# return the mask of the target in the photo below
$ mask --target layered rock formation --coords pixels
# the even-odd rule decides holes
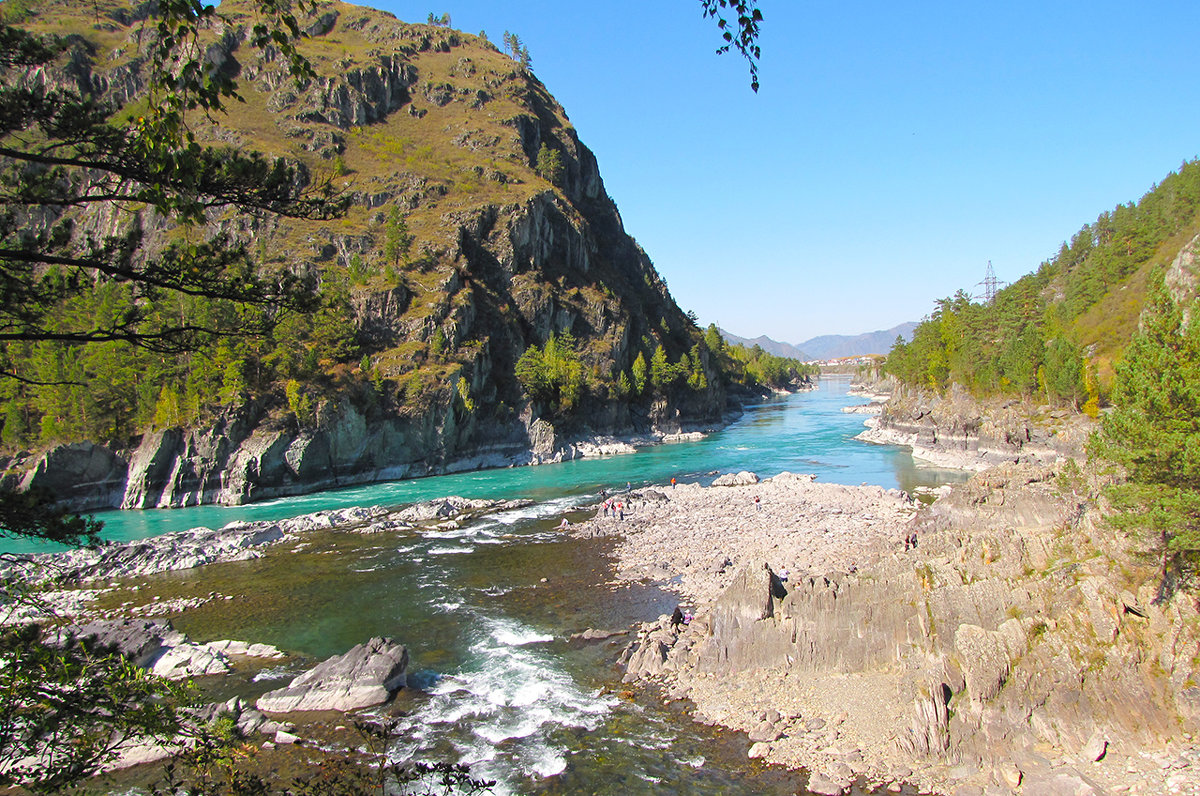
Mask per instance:
[[[1097,427],[1090,418],[1072,410],[1038,406],[1015,399],[981,403],[954,383],[943,396],[890,382],[886,386],[891,396],[879,410],[878,417],[869,418],[865,424],[869,428],[857,438],[870,442],[911,446],[915,458],[936,464],[960,469],[981,470],[1000,464],[1021,462],[1047,464],[1066,459],[1082,457],[1088,437]]]
[[[327,710],[348,711],[384,703],[407,682],[408,651],[406,647],[388,639],[378,637],[354,647],[343,655],[332,657],[296,678],[285,688],[273,690],[258,698],[255,706],[261,711],[272,713]]]
[[[696,605],[692,623],[675,629],[666,617],[645,626],[627,653],[628,678],[661,681],[670,695],[692,700],[698,717],[753,733],[751,755],[815,770],[839,794],[858,776],[877,783],[907,781],[942,792],[1101,792],[1113,788],[1162,793],[1200,772],[1200,687],[1200,612],[1194,595],[1182,592],[1156,603],[1157,579],[1130,554],[1130,541],[1107,527],[1091,504],[1096,487],[1070,465],[1055,470],[1021,464],[982,473],[880,538],[858,530],[857,544],[811,547],[827,520],[809,509],[792,518],[792,529],[765,537],[743,518],[750,491],[762,489],[767,506],[777,511],[786,500],[775,483],[709,491],[714,496],[673,518],[669,507],[656,507],[656,537],[650,549],[636,520],[624,524],[631,540],[618,547],[623,577],[646,577],[642,556],[649,550],[662,582],[673,583]],[[713,542],[691,543],[687,517],[694,513],[721,527],[725,549],[752,551],[738,561],[736,574],[698,577],[692,567]],[[725,494],[728,510],[714,508]]]

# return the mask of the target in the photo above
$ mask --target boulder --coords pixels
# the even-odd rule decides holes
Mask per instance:
[[[91,638],[102,646],[114,648],[136,666],[144,668],[150,667],[163,654],[165,647],[164,638],[173,631],[169,622],[162,620],[123,619],[125,620],[99,620],[74,628],[75,635],[80,639]]]
[[[73,629],[78,638],[92,638],[100,645],[113,648],[139,667],[147,669],[156,675],[172,679],[184,679],[195,676],[227,673],[229,669],[227,660],[221,652],[193,642],[185,635],[173,629],[169,622],[131,619],[116,620],[98,620]]]
[[[408,654],[406,647],[386,638],[377,637],[353,648],[343,655],[332,657],[292,681],[287,687],[266,693],[257,700],[256,707],[261,711],[275,713],[298,711],[332,710],[345,711],[385,703],[399,689],[405,685]]]
[[[773,742],[779,739],[783,734],[772,721],[763,720],[748,733],[749,740],[756,742]]]
[[[763,742],[757,742],[752,744],[747,753],[748,758],[753,759],[759,759],[767,757],[771,749],[770,744]]]
[[[1104,758],[1107,752],[1108,741],[1104,734],[1097,730],[1090,737],[1081,751],[1082,758],[1090,762],[1097,762]]]
[[[653,677],[662,673],[671,648],[675,640],[674,634],[667,630],[660,628],[641,640],[629,659],[626,673],[623,678],[623,682],[633,682],[639,679]]]
[[[720,476],[712,482],[712,486],[740,486],[753,485],[759,483],[759,477],[753,472],[743,471],[736,474],[727,474]]]
[[[810,776],[809,781],[806,786],[809,792],[821,796],[843,796],[848,790],[847,786],[839,782],[820,772],[813,772]]]
[[[1029,775],[1021,786],[1021,796],[1097,796],[1104,791],[1077,772],[1068,769],[1064,771],[1056,771],[1043,776]]]

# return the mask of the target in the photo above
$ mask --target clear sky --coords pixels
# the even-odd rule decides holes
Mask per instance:
[[[936,299],[962,289],[977,293],[989,259],[1001,280],[1015,280],[1055,253],[1060,243],[1105,210],[1138,198],[1182,161],[1200,156],[1200,59],[1195,56],[1200,7],[1194,0],[1081,0],[916,2],[759,0],[764,15],[759,94],[751,92],[746,64],[737,54],[714,55],[719,39],[714,23],[701,17],[699,0],[643,1],[447,0],[435,6],[375,0],[404,21],[424,21],[429,12],[450,13],[453,27],[501,42],[505,29],[519,34],[529,49],[535,73],[562,104],[584,143],[596,153],[608,192],[617,201],[627,230],[646,250],[680,305],[736,334],[796,343],[821,334],[854,334],[886,328],[927,315]]]

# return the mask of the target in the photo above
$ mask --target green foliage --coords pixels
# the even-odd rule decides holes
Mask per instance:
[[[1121,205],[1084,227],[1036,272],[999,291],[993,304],[974,303],[964,292],[938,302],[936,310],[918,326],[910,343],[896,342],[884,369],[906,383],[941,390],[953,381],[980,395],[1012,394],[1099,411],[1102,390],[1095,361],[1088,362],[1088,350],[1095,356],[1114,357],[1126,343],[1113,329],[1132,327],[1140,305],[1133,276],[1144,273],[1166,242],[1195,229],[1200,211],[1200,161],[1189,161],[1135,203]],[[1114,313],[1130,316],[1121,322],[1107,316]],[[1127,294],[1133,298],[1117,302],[1113,297]]]
[[[1083,353],[1053,318],[1048,318],[1040,302],[1030,299],[1036,282],[1029,277],[1013,286],[1013,292],[1002,292],[992,305],[973,302],[962,290],[952,298],[940,300],[934,313],[917,326],[909,343],[898,338],[885,364],[884,371],[906,383],[940,391],[955,382],[978,394],[1016,393],[1030,398],[1040,395],[1046,401],[1077,406],[1088,394]]]
[[[406,219],[401,213],[399,207],[394,205],[390,208],[385,230],[384,255],[386,259],[394,264],[399,264],[402,258],[407,262],[415,238],[409,231]]]
[[[504,53],[519,63],[523,68],[527,69],[531,68],[531,59],[528,48],[525,46],[519,36],[506,30],[503,37]]]
[[[783,390],[787,389],[795,383],[804,381],[819,373],[819,366],[810,366],[795,359],[776,356],[769,353],[757,345],[750,348],[740,345],[725,345],[720,359],[725,376],[731,381],[748,387],[761,386]]]
[[[315,413],[312,400],[299,382],[293,379],[288,381],[285,387],[285,393],[288,403],[289,409],[302,427],[314,425]]]
[[[640,350],[631,367],[634,391],[634,395],[641,395],[645,392],[648,381],[649,371],[643,354]]]
[[[455,391],[461,408],[467,414],[473,413],[477,406],[471,396],[470,390],[470,386],[465,377],[460,377],[457,381]]]
[[[545,405],[553,412],[566,414],[576,407],[582,395],[585,381],[583,367],[576,350],[576,343],[570,334],[565,333],[559,336],[551,335],[542,349],[533,344],[522,354],[515,367],[515,374],[519,384],[530,398]]]
[[[616,385],[617,393],[620,398],[630,398],[633,394],[633,383],[630,377],[625,371],[621,371],[618,375]]]
[[[380,793],[401,796],[473,796],[491,791],[496,781],[473,778],[467,765],[425,761],[390,762],[387,753],[388,740],[398,720],[355,719],[353,724],[363,740],[356,750],[328,755],[306,773],[280,783],[276,774],[265,778],[254,765],[255,750],[224,729],[215,723],[197,730],[192,743],[167,765],[164,778],[152,787],[150,796],[263,796],[269,793],[283,793],[292,796],[375,796]]]
[[[1092,441],[1091,452],[1125,466],[1129,481],[1112,489],[1111,497],[1120,510],[1116,524],[1141,530],[1155,542],[1162,556],[1163,594],[1170,590],[1175,574],[1193,570],[1200,561],[1200,323],[1196,322],[1200,301],[1192,301],[1184,313],[1160,285],[1153,292],[1139,332],[1135,336],[1118,366],[1112,394],[1114,409],[1103,417],[1102,432]]]
[[[0,22],[15,25],[27,20],[36,15],[37,0],[6,0],[0,7]]]
[[[0,770],[0,788],[22,783],[34,793],[55,793],[84,779],[127,747],[143,740],[171,741],[182,730],[177,708],[187,703],[185,689],[139,670],[121,655],[72,639],[51,645],[36,625],[0,628],[0,694],[0,759],[7,762]]]
[[[439,325],[435,330],[432,336],[430,344],[430,352],[434,358],[439,358],[444,354],[447,346],[447,339],[444,330]]]
[[[561,187],[565,173],[562,156],[559,150],[542,143],[537,155],[535,170],[541,177],[557,187]]]
[[[710,324],[707,328],[704,335],[704,343],[709,351],[719,355],[725,348],[725,342],[716,324]]]

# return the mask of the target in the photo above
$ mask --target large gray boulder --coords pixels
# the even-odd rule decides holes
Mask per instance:
[[[56,640],[51,638],[51,643],[61,643],[69,633],[82,639],[90,638],[102,646],[112,648],[130,660],[134,665],[148,670],[156,675],[177,680],[198,676],[228,673],[229,666],[225,655],[219,651],[191,641],[186,635],[173,629],[168,620],[117,619],[113,620],[98,620],[59,632]]]
[[[376,637],[339,656],[334,656],[294,679],[289,686],[266,693],[257,700],[256,707],[261,711],[273,713],[327,710],[347,711],[383,703],[406,684],[408,653],[406,647],[386,638]]]
[[[759,483],[759,478],[755,473],[744,471],[735,474],[729,473],[720,476],[712,482],[711,486],[744,486],[753,485]]]

